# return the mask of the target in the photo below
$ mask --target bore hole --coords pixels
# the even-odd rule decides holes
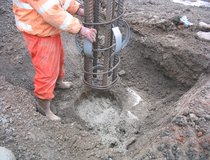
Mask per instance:
[[[120,120],[119,116],[122,110],[121,103],[117,97],[111,92],[110,91],[106,92],[94,91],[90,91],[92,92],[86,92],[81,94],[81,95],[75,102],[75,109],[76,113],[83,121],[87,122],[90,126],[95,128],[95,130],[100,131],[104,129],[105,127],[108,131],[108,127],[118,124],[119,120]]]

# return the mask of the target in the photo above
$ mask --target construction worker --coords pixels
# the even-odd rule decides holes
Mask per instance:
[[[91,28],[91,29],[84,27],[77,18],[72,16],[76,14],[80,16],[84,16],[84,9],[80,8],[80,3],[73,0],[13,0],[13,10],[15,17],[16,25],[18,29],[22,32],[32,59],[32,62],[35,69],[34,86],[35,87],[34,91],[35,97],[37,97],[39,105],[37,107],[38,111],[42,113],[47,116],[51,120],[60,120],[60,118],[53,113],[50,108],[50,102],[54,97],[54,89],[57,85],[58,88],[66,89],[72,87],[72,82],[63,82],[64,72],[63,68],[64,62],[64,52],[61,40],[60,31],[66,31],[72,34],[76,34],[78,33],[82,36],[88,39],[89,41],[94,42],[96,37],[96,30]]]

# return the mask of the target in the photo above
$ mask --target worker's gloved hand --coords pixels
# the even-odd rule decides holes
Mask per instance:
[[[83,26],[82,27],[79,33],[80,35],[85,37],[86,38],[91,42],[92,42],[92,43],[96,41],[96,36],[97,32],[96,29],[92,28],[88,28]]]
[[[79,8],[76,14],[82,17],[86,16],[84,14],[84,9],[83,8]]]

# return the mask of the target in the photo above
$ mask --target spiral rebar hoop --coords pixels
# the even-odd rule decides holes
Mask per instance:
[[[96,89],[103,90],[111,88],[117,82],[118,78],[118,69],[120,62],[120,57],[119,50],[116,51],[116,47],[120,40],[117,41],[115,33],[113,35],[113,28],[117,28],[117,27],[121,28],[123,25],[122,16],[124,13],[124,0],[84,0],[85,17],[84,26],[95,28],[97,31],[96,42],[93,43],[92,52],[92,56],[88,55],[84,52],[84,83],[90,87]],[[120,32],[122,30],[116,29]]]

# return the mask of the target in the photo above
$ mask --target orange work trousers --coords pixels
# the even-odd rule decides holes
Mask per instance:
[[[33,65],[35,69],[34,86],[35,87],[34,92],[35,96],[41,99],[47,100],[51,100],[54,96],[54,89],[58,78],[63,78],[64,74],[64,52],[63,48],[60,34],[55,36],[45,37],[40,37],[32,35],[25,33],[23,33],[24,38],[31,56]]]

